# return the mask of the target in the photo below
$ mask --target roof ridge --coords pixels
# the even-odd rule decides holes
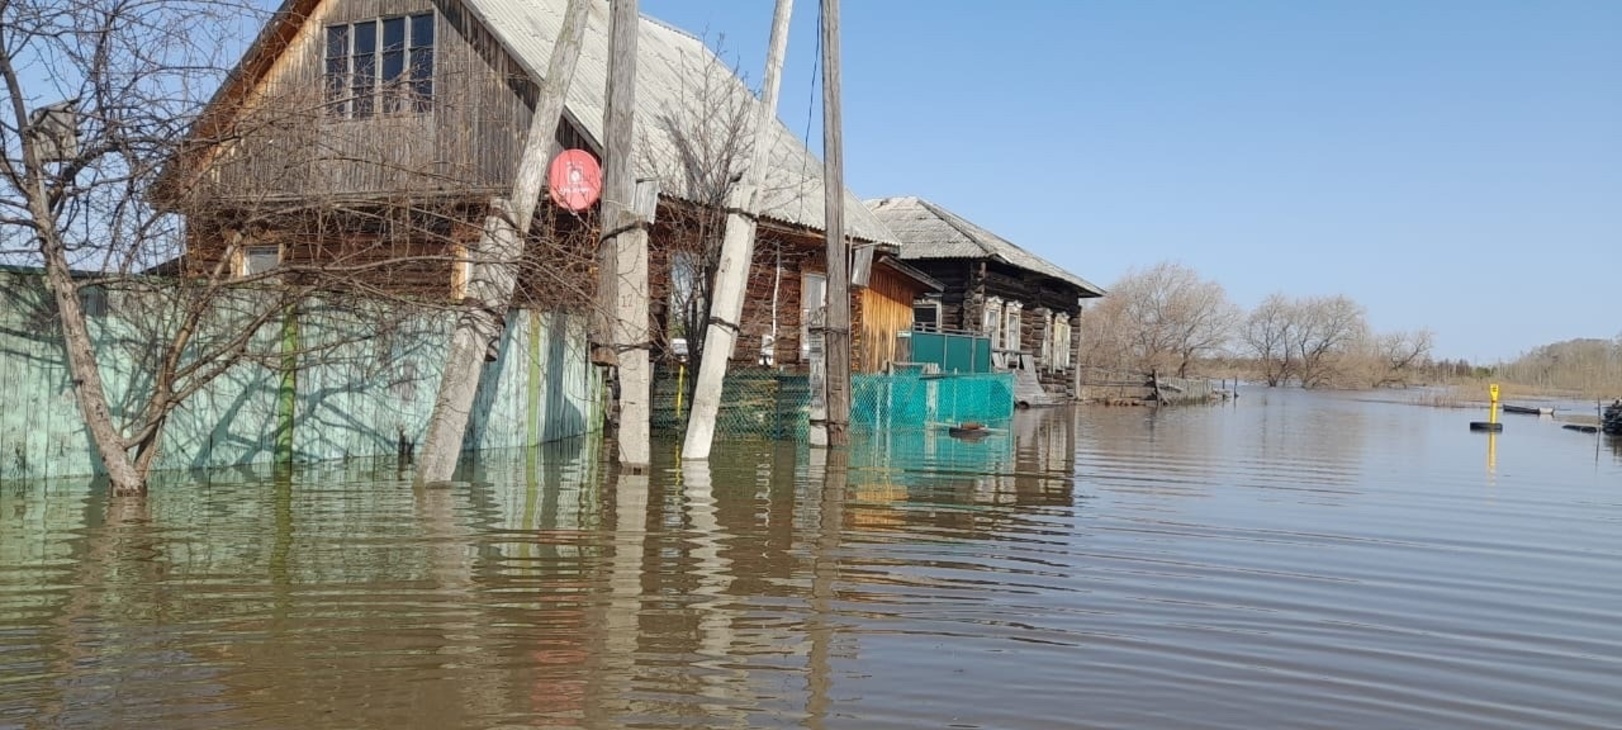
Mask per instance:
[[[995,250],[970,228],[980,228],[971,222],[924,198],[914,196],[921,206],[941,219],[988,255],[1006,263],[1007,259]],[[984,229],[979,229],[990,235],[996,235]]]
[[[645,21],[662,28],[692,40],[698,41],[703,44],[703,38],[685,29],[679,27],[669,22],[647,14],[639,14],[640,20]],[[706,49],[709,47],[705,43]]]

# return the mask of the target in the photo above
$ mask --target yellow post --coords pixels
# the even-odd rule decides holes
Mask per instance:
[[[682,419],[683,413],[686,368],[684,361],[679,365],[678,385],[676,399],[676,419]]]
[[[1494,383],[1489,385],[1490,402],[1489,413],[1489,423],[1493,424],[1497,424],[1500,396],[1500,389],[1498,384]]]

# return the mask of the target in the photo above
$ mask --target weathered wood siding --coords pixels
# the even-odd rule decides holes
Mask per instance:
[[[411,193],[466,194],[504,189],[514,172],[537,89],[508,54],[457,0],[331,0],[318,4],[257,87],[248,92],[241,113],[220,129],[212,165],[201,174],[202,198],[216,204],[223,200],[260,205],[277,198],[312,199]],[[325,34],[327,26],[430,12],[435,14],[432,111],[379,112],[364,118],[348,119],[328,113],[324,85]],[[585,146],[585,140],[571,125],[561,126],[557,141],[560,146]]]
[[[274,226],[236,226],[205,216],[196,216],[187,223],[186,273],[195,276],[210,276],[222,259],[228,258],[228,275],[234,275],[244,248],[258,246],[277,246],[282,265],[307,271],[292,278],[319,279],[335,290],[371,290],[439,299],[451,296],[455,261],[478,241],[480,208],[458,205],[429,214],[403,205],[398,207],[368,207],[315,213],[283,220]],[[238,241],[234,253],[231,242]]]
[[[868,286],[859,291],[853,313],[853,320],[860,335],[856,340],[853,355],[853,371],[860,373],[881,373],[887,365],[897,360],[897,338],[900,333],[910,331],[913,324],[913,302],[926,290],[922,284],[913,279],[882,265],[875,265]]]

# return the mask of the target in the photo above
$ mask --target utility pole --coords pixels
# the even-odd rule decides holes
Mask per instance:
[[[637,184],[634,166],[634,117],[639,17],[637,0],[611,0],[611,15],[604,140],[603,247],[611,248],[614,268],[600,272],[600,282],[613,286],[613,338],[619,381],[618,462],[635,470],[650,464],[650,423],[651,371],[648,348],[648,229],[652,217],[637,212]]]
[[[849,249],[844,233],[844,199],[839,38],[839,0],[821,0],[822,22],[823,67],[825,232],[827,267],[827,300],[824,336],[826,359],[826,428],[828,445],[837,447],[848,444],[848,427],[851,407],[850,398],[851,347]]]
[[[569,0],[560,32],[549,59],[514,180],[511,198],[493,198],[478,244],[472,253],[473,269],[468,286],[468,303],[456,324],[415,478],[420,483],[450,480],[454,473],[485,361],[492,359],[514,292],[518,266],[546,175],[548,160],[581,48],[591,0]]]
[[[709,458],[729,357],[738,334],[743,302],[754,251],[758,190],[769,162],[771,127],[775,122],[781,72],[785,51],[793,0],[776,0],[761,100],[754,110],[750,161],[743,178],[733,190],[733,200],[729,210],[716,275],[710,321],[705,338],[705,355],[701,360],[682,455],[686,459],[702,460]]]

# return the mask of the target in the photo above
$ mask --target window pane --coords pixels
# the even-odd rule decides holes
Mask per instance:
[[[353,112],[356,117],[368,116],[372,113],[374,106],[375,55],[356,56],[353,60],[354,68],[352,89],[354,94],[353,105]]]
[[[403,96],[409,91],[404,86],[403,74],[404,70],[404,51],[384,51],[382,65],[381,86],[383,101],[383,109],[385,113],[392,113],[402,111],[403,107]]]
[[[385,82],[390,82],[399,80],[404,70],[404,51],[385,51],[383,55],[383,67],[381,79]]]
[[[278,246],[250,246],[245,253],[244,260],[244,275],[251,275],[261,273],[274,268],[280,263],[280,254]]]
[[[411,47],[416,48],[432,47],[434,43],[434,15],[430,13],[411,17]]]
[[[344,57],[348,55],[348,26],[328,26],[327,31],[327,47],[326,54],[328,58]]]
[[[433,49],[414,49],[411,53],[411,79],[431,79],[434,54]]]
[[[383,48],[384,52],[402,50],[405,46],[406,19],[402,17],[383,19]]]
[[[330,112],[337,116],[344,116],[347,112],[347,105],[344,101],[348,94],[348,83],[347,79],[348,59],[343,57],[336,57],[327,59],[325,83],[327,101],[331,103],[329,107]]]
[[[434,58],[434,50],[429,49],[416,49],[411,52],[411,87],[415,102],[416,111],[421,112],[431,111],[434,94],[434,87],[432,71]]]
[[[354,24],[354,55],[360,56],[375,53],[376,49],[376,24],[372,22]]]

